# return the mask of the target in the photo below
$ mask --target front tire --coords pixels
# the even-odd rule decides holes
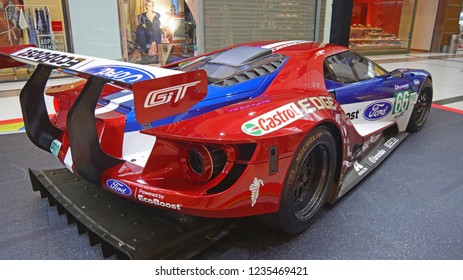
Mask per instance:
[[[326,127],[318,127],[308,134],[297,150],[287,174],[283,191],[280,203],[280,211],[274,214],[273,221],[276,227],[282,231],[291,234],[299,234],[310,226],[313,222],[320,209],[324,204],[334,177],[337,155],[335,139]]]
[[[426,79],[423,84],[418,95],[416,104],[415,104],[406,130],[409,132],[415,132],[420,130],[426,121],[429,115],[430,109],[432,104],[433,92],[432,82],[430,79]]]

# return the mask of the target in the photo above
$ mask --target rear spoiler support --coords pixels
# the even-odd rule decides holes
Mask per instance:
[[[36,69],[23,88],[20,93],[20,103],[26,132],[30,140],[37,146],[45,151],[50,152],[50,147],[53,140],[58,138],[61,135],[62,131],[53,125],[50,121],[45,102],[44,93],[47,81],[51,73],[52,68],[42,65],[38,65]]]
[[[80,176],[95,184],[100,184],[100,180],[104,170],[125,162],[107,154],[101,149],[95,125],[95,116],[94,111],[101,92],[108,80],[95,76],[90,76],[82,91],[69,111],[66,119],[70,145],[72,147],[71,152],[75,168]]]
[[[95,76],[90,76],[82,91],[69,111],[67,117],[67,127],[73,162],[78,174],[95,184],[100,184],[101,175],[107,169],[124,162],[107,154],[101,149],[95,125],[95,116],[94,111],[101,92],[104,86],[108,81],[107,79]],[[50,152],[50,148],[52,141],[59,138],[62,133],[62,131],[53,125],[50,120],[45,104],[44,93],[47,81],[53,68],[45,65],[39,64],[34,72],[21,91],[20,96],[20,101],[26,132],[30,140],[37,146],[45,151]]]

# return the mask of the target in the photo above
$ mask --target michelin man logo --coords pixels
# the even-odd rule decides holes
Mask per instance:
[[[252,204],[250,205],[253,207],[255,205],[259,195],[259,191],[261,186],[264,186],[264,183],[262,179],[257,179],[259,178],[255,177],[253,182],[250,186],[249,189],[251,192],[251,200]]]

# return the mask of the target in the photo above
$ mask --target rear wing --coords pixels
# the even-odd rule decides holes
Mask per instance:
[[[77,171],[81,176],[92,182],[99,184],[102,172],[107,169],[124,162],[105,153],[101,148],[95,126],[95,109],[99,98],[104,86],[109,83],[133,90],[134,97],[134,107],[137,121],[143,124],[181,113],[192,107],[204,98],[207,93],[207,75],[205,71],[184,72],[144,65],[140,65],[117,61],[37,48],[32,46],[0,47],[0,68],[19,66],[26,64],[38,65],[36,69],[21,91],[20,96],[20,101],[26,132],[31,141],[40,148],[49,152],[54,140],[59,138],[63,131],[53,125],[50,121],[45,104],[44,95],[46,85],[52,70],[57,69],[66,73],[86,78],[87,82],[67,114],[66,125],[73,161]]]
[[[135,112],[137,121],[143,124],[181,113],[192,107],[207,95],[207,74],[203,71],[185,72],[145,65],[141,65],[118,61],[37,48],[31,45],[0,48],[0,69],[26,65],[24,64],[42,65],[36,69],[58,69],[66,73],[88,79],[92,78],[102,82],[109,83],[133,90],[135,102]]]
[[[0,68],[5,68],[3,62],[8,59],[17,61],[23,64],[30,64],[34,65],[41,64],[53,68],[58,68],[70,71],[74,71],[89,76],[98,76],[123,85],[129,86],[136,82],[146,80],[179,74],[183,72],[172,70],[149,66],[92,57],[88,56],[43,49],[29,45],[27,46],[22,46],[6,47],[0,48],[0,55],[5,56],[0,62]]]

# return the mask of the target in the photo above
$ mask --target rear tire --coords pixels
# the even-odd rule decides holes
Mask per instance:
[[[310,226],[313,222],[320,209],[324,204],[334,177],[337,155],[335,139],[326,127],[318,127],[308,134],[297,150],[287,174],[283,191],[280,203],[280,210],[271,217],[273,224],[281,231],[291,234],[299,234]]]
[[[433,92],[432,82],[430,79],[426,79],[423,84],[417,97],[417,101],[414,107],[406,130],[409,132],[415,132],[420,130],[426,121],[429,115],[430,109],[432,104]]]

